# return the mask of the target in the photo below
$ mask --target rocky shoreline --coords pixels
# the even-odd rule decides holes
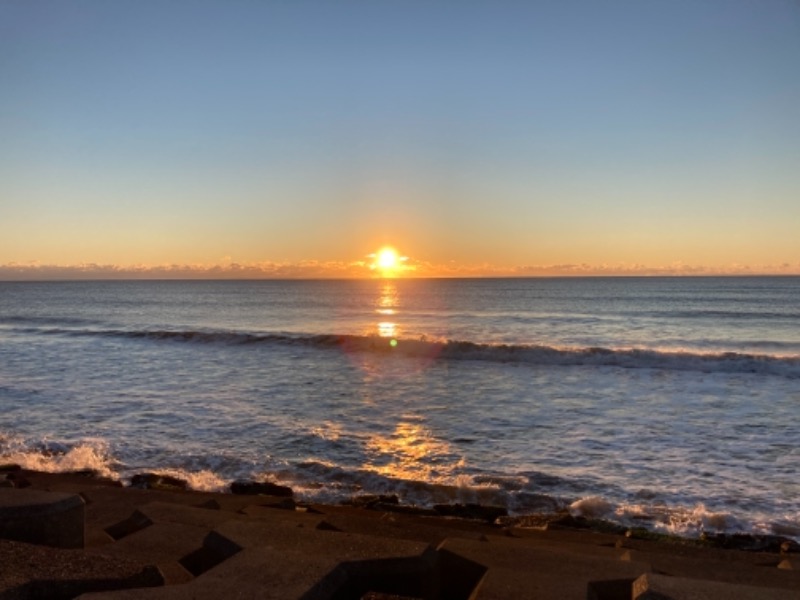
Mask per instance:
[[[236,481],[228,494],[190,491],[185,481],[156,473],[141,473],[126,486],[88,471],[55,474],[27,471],[14,464],[0,467],[0,599],[82,597],[86,600],[137,598],[203,598],[224,597],[313,598],[448,598],[587,597],[609,600],[620,598],[682,598],[707,588],[714,598],[725,587],[731,597],[800,598],[800,548],[795,541],[777,536],[711,535],[695,540],[655,534],[643,529],[630,529],[605,521],[572,516],[567,512],[511,517],[504,508],[474,504],[449,504],[423,508],[403,504],[393,495],[354,496],[346,505],[324,506],[295,501],[292,489],[267,481]]]

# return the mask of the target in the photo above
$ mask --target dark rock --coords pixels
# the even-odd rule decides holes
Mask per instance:
[[[555,522],[562,518],[562,514],[548,513],[546,514],[536,514],[516,516],[511,516],[499,517],[496,522],[503,527],[534,528],[540,529],[546,527],[551,523]]]
[[[700,539],[706,545],[720,548],[759,552],[772,552],[777,553],[783,551],[796,551],[800,550],[797,543],[782,536],[768,535],[736,534],[714,534],[704,533]]]
[[[795,553],[800,552],[800,544],[792,540],[787,540],[782,542],[780,548],[781,553]]]
[[[325,513],[312,505],[298,503],[295,507],[295,511],[304,513],[313,514],[323,514]]]
[[[13,471],[6,474],[6,480],[12,482],[14,488],[26,488],[31,486],[31,482],[18,471]]]
[[[436,505],[432,508],[440,515],[475,520],[479,520],[494,523],[498,518],[507,516],[507,511],[504,507],[490,506],[469,503],[464,505],[460,504],[444,504]]]
[[[392,504],[378,503],[369,507],[371,508],[369,509],[418,516],[439,516],[438,512],[432,509],[423,508],[413,505]]]
[[[7,463],[5,464],[0,464],[0,473],[4,473],[14,471],[21,471],[21,466],[17,464],[11,463]]]
[[[131,480],[131,487],[142,489],[149,489],[167,491],[184,490],[188,490],[188,483],[181,479],[166,475],[161,475],[154,473],[142,473],[133,476]]]
[[[563,503],[552,496],[527,492],[521,492],[516,495],[516,502],[521,512],[528,514],[551,514],[559,512],[563,507]]]
[[[399,505],[399,499],[397,495],[376,495],[368,494],[366,495],[353,496],[348,503],[349,504],[356,507],[367,508],[372,508],[378,504],[385,505]]]
[[[88,468],[86,469],[82,469],[71,471],[66,472],[65,474],[78,476],[90,478],[101,478],[101,473],[97,470]]]
[[[233,494],[242,495],[265,495],[281,497],[293,497],[293,490],[289,487],[276,484],[266,481],[258,482],[245,480],[231,482],[230,489]]]
[[[626,539],[641,540],[645,540],[666,543],[673,543],[694,545],[695,541],[677,535],[657,532],[643,527],[633,527],[624,531],[624,535]]]
[[[585,529],[604,533],[619,534],[623,534],[627,533],[626,528],[620,525],[601,519],[589,518],[581,516],[573,516],[568,513],[561,513],[552,520],[547,523],[547,529],[554,529],[562,528],[571,529]]]

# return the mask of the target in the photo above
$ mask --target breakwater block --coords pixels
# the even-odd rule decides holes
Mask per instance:
[[[85,505],[83,498],[77,494],[54,492],[32,489],[0,488],[0,538],[61,548],[84,548],[84,527]]]
[[[743,585],[713,581],[706,581],[648,573],[638,578],[633,584],[633,600],[717,600],[721,598],[735,598],[739,600],[783,600],[795,596],[787,594],[787,590]]]

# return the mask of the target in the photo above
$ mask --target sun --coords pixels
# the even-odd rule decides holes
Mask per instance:
[[[393,248],[385,247],[379,251],[376,257],[376,263],[377,267],[383,270],[388,270],[396,268],[399,263],[399,257],[397,253]]]
[[[393,247],[385,246],[375,253],[371,255],[373,262],[370,266],[371,269],[379,272],[382,277],[392,277],[398,275],[405,267],[404,262],[407,258],[400,255]]]

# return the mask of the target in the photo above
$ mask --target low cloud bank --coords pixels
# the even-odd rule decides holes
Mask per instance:
[[[58,265],[9,263],[0,265],[0,280],[10,281],[57,280],[172,279],[279,279],[376,277],[376,272],[364,261],[349,262],[329,261],[303,261],[295,263],[260,262],[246,264],[232,263],[208,265],[197,264],[141,265],[124,266],[92,263],[73,265]],[[503,267],[487,264],[468,265],[438,264],[423,261],[409,260],[403,276],[428,277],[525,277],[548,276],[676,276],[699,275],[800,275],[800,263],[773,265],[731,265],[723,267],[711,267],[676,263],[665,266],[651,266],[639,264],[585,264],[526,265],[513,267]]]
[[[208,265],[198,264],[138,265],[115,265],[91,263],[72,265],[20,264],[14,263],[0,265],[0,280],[64,280],[87,279],[269,279],[296,278],[336,278],[363,277],[371,274],[370,269],[363,262],[347,263],[339,262],[304,261],[297,263],[285,263],[263,262],[247,264],[232,263]]]

